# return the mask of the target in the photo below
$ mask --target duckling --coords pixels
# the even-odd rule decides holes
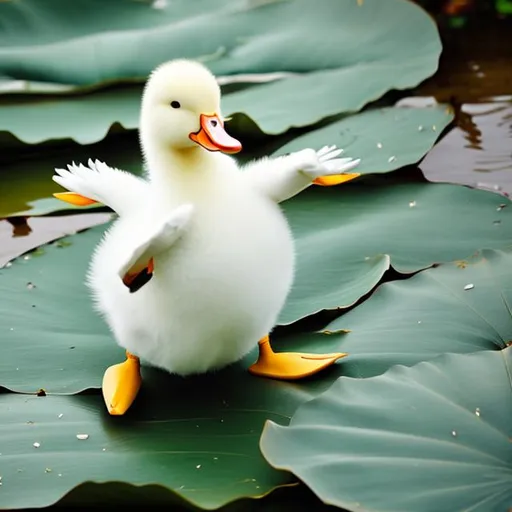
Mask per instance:
[[[87,166],[70,164],[67,169],[57,169],[52,179],[70,192],[55,193],[59,199],[78,205],[99,202],[112,208],[119,215],[94,251],[86,279],[96,307],[110,328],[117,343],[126,350],[127,360],[106,370],[102,385],[106,408],[111,415],[122,415],[129,409],[141,385],[140,360],[169,372],[185,376],[222,368],[239,360],[258,343],[259,357],[249,370],[253,375],[281,379],[296,379],[315,374],[347,354],[340,353],[326,354],[274,353],[268,338],[284,305],[294,279],[295,255],[292,233],[279,204],[315,183],[326,185],[348,181],[360,175],[347,172],[359,165],[359,160],[339,157],[341,150],[327,146],[318,151],[307,149],[286,156],[256,160],[240,168],[231,155],[241,151],[241,143],[226,132],[222,115],[220,89],[213,74],[202,64],[187,60],[175,60],[161,65],[149,76],[142,96],[139,134],[147,174],[141,178],[90,159]]]

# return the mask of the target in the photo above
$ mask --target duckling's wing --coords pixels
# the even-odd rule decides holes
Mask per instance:
[[[144,239],[134,241],[133,249],[126,254],[125,260],[119,269],[118,274],[124,283],[132,293],[136,291],[146,284],[151,279],[154,268],[154,258],[170,248],[182,235],[187,227],[192,217],[194,210],[193,204],[183,204],[172,211],[168,217],[160,224],[149,228]]]
[[[326,146],[319,150],[307,149],[272,159],[266,158],[249,163],[243,170],[247,178],[251,181],[253,186],[278,203],[287,200],[313,184],[327,185],[343,183],[359,176],[359,174],[348,172],[357,166],[361,160],[349,158],[337,158],[343,152],[335,146]]]
[[[145,180],[125,171],[113,168],[102,162],[89,160],[88,166],[72,164],[68,165],[68,169],[55,169],[56,174],[51,178],[61,186],[85,199],[81,204],[87,204],[88,198],[90,203],[98,202],[110,207],[120,215],[124,214],[133,209],[144,198],[149,187],[149,183]],[[59,196],[65,200],[66,195]]]

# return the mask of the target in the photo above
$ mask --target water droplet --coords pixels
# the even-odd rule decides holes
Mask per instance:
[[[501,204],[497,207],[497,211],[501,211],[503,209],[508,205],[505,204]]]
[[[42,445],[38,442],[34,442],[33,445],[35,448],[38,448]]]
[[[436,131],[437,129],[436,125],[432,125],[432,131]]]
[[[106,450],[106,448],[102,448],[102,451],[105,452]]]
[[[30,255],[26,255],[22,258],[25,260],[29,260],[31,259]]]
[[[154,0],[152,4],[151,5],[152,8],[155,9],[161,10],[166,8],[167,6],[167,0]]]
[[[60,473],[59,472],[58,477],[62,477],[62,474]]]
[[[82,440],[86,440],[90,437],[89,436],[88,434],[78,434],[76,435],[77,439]]]
[[[6,268],[10,268],[12,266],[12,262],[8,262],[3,266]]]
[[[454,430],[452,430],[451,434],[454,438],[455,437],[457,436],[457,432]]]
[[[53,471],[52,470],[51,468],[45,468],[45,473],[49,473]]]
[[[218,460],[218,457],[213,457],[213,460]]]
[[[196,464],[196,469],[200,469],[201,467],[201,466],[199,463],[197,466]]]
[[[388,163],[390,163],[396,160],[396,156],[390,156],[388,159]]]
[[[474,284],[470,283],[471,284],[468,284],[464,286],[464,290],[466,291],[470,290],[474,288]]]
[[[418,131],[423,131],[424,129],[423,125],[419,125],[418,127]]]
[[[411,208],[416,206],[416,201],[410,201],[409,203],[409,207],[411,207]]]
[[[31,290],[37,287],[31,282],[28,282],[27,285],[27,289]]]
[[[420,324],[423,322],[420,320],[416,323]]]
[[[221,419],[220,422],[223,423],[224,421],[224,419]]]
[[[377,144],[377,148],[380,149],[382,149],[383,146],[382,143],[378,142]]]
[[[58,416],[59,419],[63,417],[63,413],[60,413]]]
[[[475,411],[475,415],[479,417],[480,417],[480,408],[477,407]]]

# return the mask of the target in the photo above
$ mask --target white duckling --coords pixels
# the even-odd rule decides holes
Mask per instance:
[[[256,161],[240,169],[234,159],[226,154],[241,151],[241,144],[226,133],[220,106],[220,90],[214,76],[204,66],[192,61],[178,60],[163,64],[151,74],[143,93],[140,123],[140,138],[147,174],[144,179],[89,159],[88,167],[71,164],[67,170],[57,169],[53,180],[70,191],[54,195],[73,204],[104,203],[120,215],[98,246],[92,259],[88,279],[98,310],[105,318],[118,344],[127,351],[127,361],[107,369],[103,382],[103,393],[108,411],[114,415],[124,414],[136,397],[141,382],[139,358],[152,365],[183,376],[223,367],[240,359],[259,342],[259,359],[250,369],[251,373],[271,378],[293,379],[309,376],[332,364],[345,354],[325,354],[273,353],[268,334],[275,325],[293,282],[295,258],[292,234],[278,203],[290,198],[324,176],[340,184],[359,175],[345,173],[359,164],[359,160],[337,158],[341,152],[333,146],[317,151],[308,149],[282,157]]]

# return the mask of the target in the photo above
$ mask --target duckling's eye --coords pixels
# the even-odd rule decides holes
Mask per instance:
[[[171,107],[176,109],[181,107],[180,103],[177,101],[173,101],[170,103]]]

